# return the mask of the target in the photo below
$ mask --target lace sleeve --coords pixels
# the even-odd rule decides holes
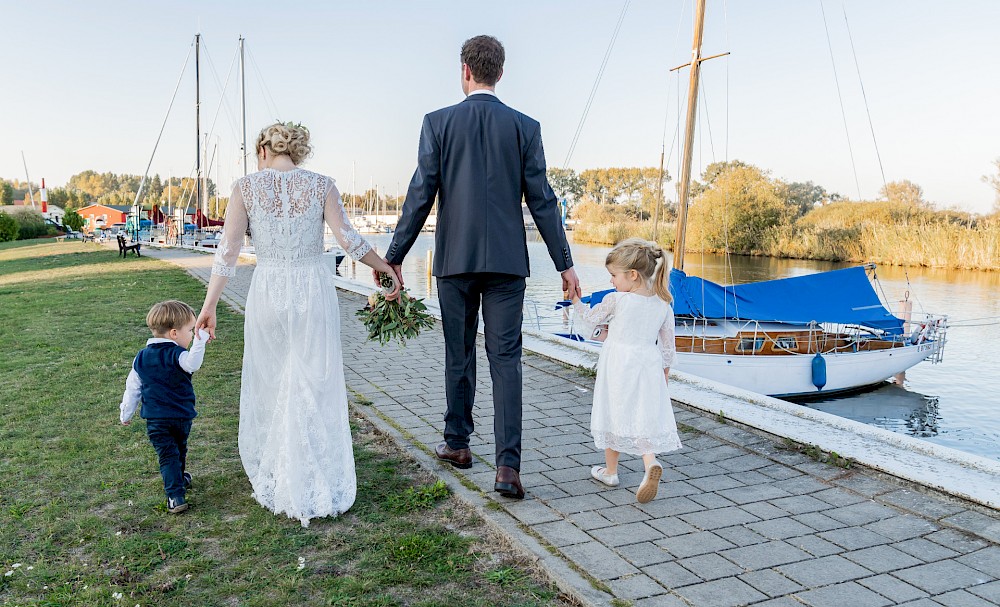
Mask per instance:
[[[325,203],[324,216],[338,243],[352,259],[359,260],[372,249],[371,245],[353,228],[346,213],[340,194],[332,179],[328,179],[328,188]]]
[[[580,322],[587,331],[587,334],[591,334],[598,325],[607,324],[614,316],[619,293],[608,293],[597,305],[591,308],[577,300],[574,304],[574,309],[576,316],[576,320]]]
[[[658,344],[662,357],[662,364],[664,369],[673,367],[676,359],[675,334],[674,330],[675,322],[672,306],[667,305],[668,310],[666,318],[660,328],[658,334]]]
[[[244,200],[238,184],[233,190],[226,209],[225,220],[221,239],[215,254],[212,269],[212,274],[228,277],[234,276],[236,272],[236,266],[248,224],[248,215]]]

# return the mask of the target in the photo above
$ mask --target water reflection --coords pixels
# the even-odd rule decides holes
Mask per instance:
[[[879,388],[845,398],[832,398],[800,403],[804,406],[885,429],[921,438],[929,438],[938,436],[940,432],[939,424],[940,420],[939,397],[926,395],[911,391],[902,386],[892,383],[887,383]]]

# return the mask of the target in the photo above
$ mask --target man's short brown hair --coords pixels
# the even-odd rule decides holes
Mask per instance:
[[[147,315],[146,320],[147,325],[153,334],[157,336],[165,335],[172,329],[180,329],[188,322],[197,317],[192,307],[183,302],[175,300],[167,300],[153,305]]]
[[[478,83],[493,87],[499,79],[501,75],[505,58],[504,48],[501,42],[492,36],[481,35],[465,40],[461,50],[461,60],[463,64],[468,65],[472,73],[473,79]]]

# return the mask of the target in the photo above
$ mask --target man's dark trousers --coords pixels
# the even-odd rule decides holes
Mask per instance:
[[[467,448],[474,427],[473,412],[476,381],[476,343],[479,311],[481,302],[486,347],[492,380],[495,416],[496,464],[520,471],[522,408],[521,329],[525,282],[524,277],[497,273],[467,273],[438,278],[437,283],[445,342],[445,362],[447,407],[444,436],[446,443],[453,449]]]
[[[192,419],[177,419],[155,418],[146,420],[147,434],[152,445],[157,453],[166,496],[170,498],[184,497],[185,493],[183,475],[185,469],[188,437],[192,426]]]

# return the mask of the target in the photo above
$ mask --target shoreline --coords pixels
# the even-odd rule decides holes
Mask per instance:
[[[707,254],[712,255],[726,255],[750,258],[761,258],[781,260],[795,260],[854,265],[869,263],[874,263],[878,266],[885,266],[899,268],[916,268],[934,270],[949,270],[982,272],[994,274],[1000,271],[1000,266],[966,266],[925,264],[916,262],[908,262],[872,259],[852,259],[825,257],[816,257],[788,255],[774,255],[762,252],[744,253],[727,252],[720,249],[696,249],[686,248],[685,255]],[[592,246],[613,247],[613,243],[577,237],[577,230],[567,231],[571,244],[583,244]],[[657,242],[667,251],[673,254],[673,239],[667,241],[658,238]]]

